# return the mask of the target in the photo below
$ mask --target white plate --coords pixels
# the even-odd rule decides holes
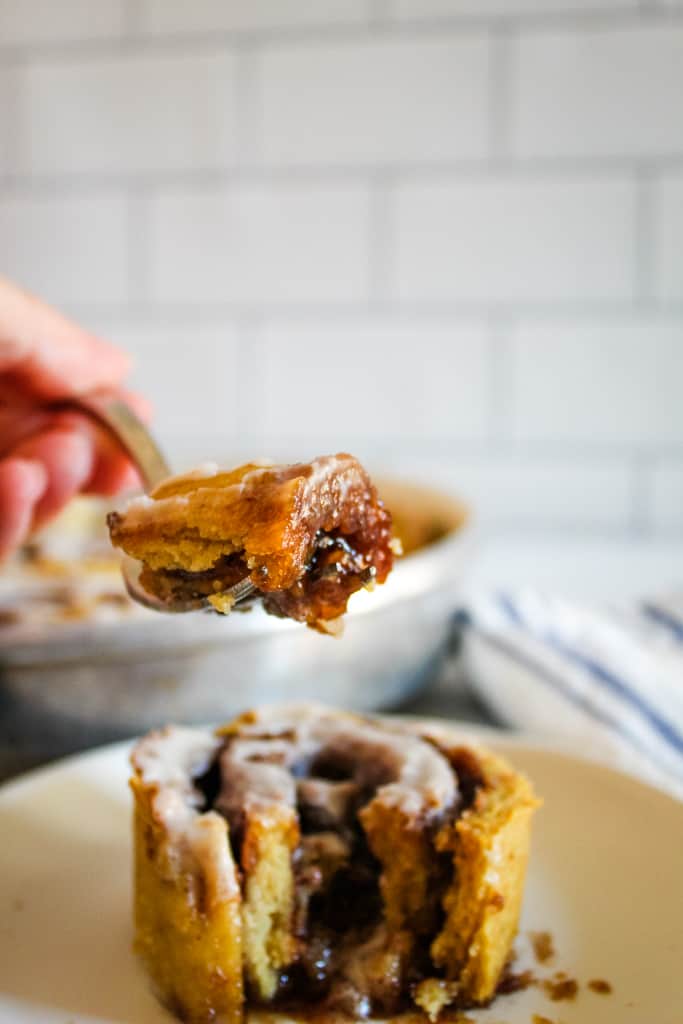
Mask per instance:
[[[518,941],[521,967],[532,963],[528,930],[550,930],[558,952],[551,966],[534,968],[540,978],[564,969],[581,986],[576,1001],[554,1003],[537,987],[498,999],[493,1007],[467,1016],[487,1024],[529,1024],[534,1013],[565,1024],[683,1024],[683,805],[662,793],[607,768],[497,736],[492,744],[531,776],[546,803],[537,818],[521,931]],[[75,1024],[118,1021],[127,1024],[161,1024],[172,1020],[150,994],[144,975],[131,952],[130,803],[127,791],[127,745],[117,745],[47,768],[0,790],[0,1023],[5,1024]],[[585,986],[595,977],[610,981],[612,995],[598,995]]]

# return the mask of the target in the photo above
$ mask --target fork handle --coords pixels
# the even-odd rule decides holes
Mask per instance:
[[[124,450],[136,467],[143,481],[146,491],[150,491],[163,480],[172,475],[171,469],[160,449],[146,426],[125,402],[118,398],[102,393],[92,392],[59,404],[60,408],[68,407],[85,413],[104,427]]]

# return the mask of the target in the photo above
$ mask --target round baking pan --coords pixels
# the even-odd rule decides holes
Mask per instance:
[[[408,554],[399,560],[385,585],[352,596],[341,637],[322,636],[294,622],[267,616],[260,606],[226,617],[204,612],[173,616],[146,613],[102,621],[86,619],[49,625],[25,623],[0,629],[0,748],[25,764],[94,743],[133,734],[170,721],[193,723],[223,719],[245,707],[267,701],[315,699],[362,711],[399,707],[429,681],[438,667],[448,644],[449,625],[472,548],[472,528],[466,506],[449,494],[387,479],[378,486],[393,515]]]

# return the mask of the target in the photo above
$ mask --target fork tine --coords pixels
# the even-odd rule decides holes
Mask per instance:
[[[228,589],[226,593],[231,595],[235,604],[242,602],[250,598],[257,593],[257,589],[248,577]]]

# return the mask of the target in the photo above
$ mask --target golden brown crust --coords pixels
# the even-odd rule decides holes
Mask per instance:
[[[483,751],[476,751],[483,778],[472,803],[455,822],[444,827],[436,837],[436,850],[452,854],[454,868],[453,881],[444,897],[445,925],[432,944],[431,953],[434,964],[445,969],[448,979],[457,979],[460,999],[466,1004],[484,1003],[492,998],[510,953],[513,940],[517,930],[529,851],[531,816],[538,804],[528,780],[514,771],[504,759]],[[460,748],[454,747],[449,751],[456,765]]]
[[[227,1024],[240,1024],[243,1017],[242,935],[239,891],[225,892],[208,871],[179,856],[179,849],[155,806],[158,786],[144,782],[137,769],[130,785],[134,795],[134,886],[135,948],[150,974],[163,1002],[182,1019],[197,1024],[213,1021],[220,1013]],[[203,827],[212,833],[210,840],[229,851],[227,823],[216,815],[206,815]]]

